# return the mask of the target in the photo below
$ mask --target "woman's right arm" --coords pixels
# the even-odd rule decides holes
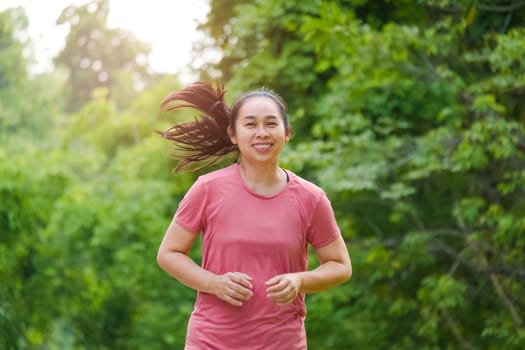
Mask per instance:
[[[252,288],[251,277],[243,273],[237,272],[229,272],[221,276],[201,268],[187,255],[197,237],[197,233],[191,232],[176,223],[173,220],[165,234],[158,251],[157,260],[159,266],[173,277],[186,286],[198,291],[215,295],[219,298],[233,305],[241,306],[243,301],[249,300],[252,295],[251,288]]]

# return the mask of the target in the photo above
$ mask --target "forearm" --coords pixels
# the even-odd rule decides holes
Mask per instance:
[[[298,273],[301,280],[300,293],[314,293],[323,291],[329,289],[349,280],[352,274],[352,270],[350,265],[335,261],[327,261],[313,270]]]
[[[212,288],[214,281],[217,277],[217,275],[200,267],[187,255],[181,252],[168,251],[170,252],[159,252],[157,259],[159,266],[182,284],[197,291],[208,293],[212,293]]]

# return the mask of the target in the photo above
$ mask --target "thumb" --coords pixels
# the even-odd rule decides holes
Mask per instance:
[[[265,282],[265,285],[271,285],[279,283],[280,279],[280,275],[276,275],[278,276],[275,276],[271,278]]]

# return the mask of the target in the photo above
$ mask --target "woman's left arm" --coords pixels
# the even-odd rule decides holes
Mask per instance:
[[[350,279],[352,274],[352,269],[350,257],[345,243],[342,237],[338,237],[336,240],[323,247],[316,249],[315,251],[320,263],[318,267],[309,271],[293,273],[289,273],[275,276],[266,282],[267,288],[267,296],[281,306],[291,303],[296,298],[299,293],[313,293],[323,291],[338,285]]]
[[[333,242],[321,248],[315,250],[317,256],[320,263],[318,267],[313,270],[298,273],[301,279],[300,293],[313,293],[322,291],[333,287],[349,280],[352,275],[352,267],[347,247],[342,237],[340,237]]]

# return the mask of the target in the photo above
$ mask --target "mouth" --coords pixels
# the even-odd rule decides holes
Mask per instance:
[[[263,151],[267,150],[272,147],[272,144],[268,143],[257,143],[252,145],[255,149],[259,151]]]

